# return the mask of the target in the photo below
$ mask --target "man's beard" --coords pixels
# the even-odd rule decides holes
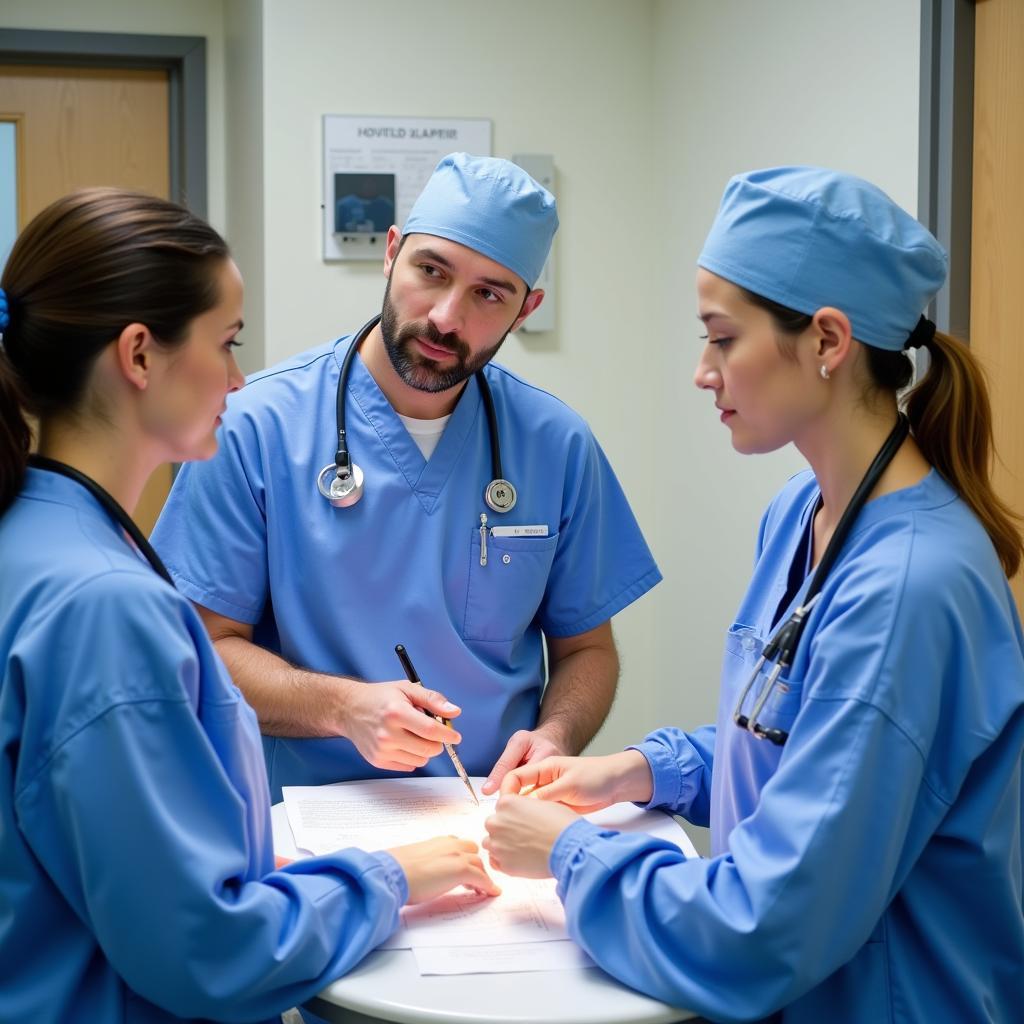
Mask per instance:
[[[507,331],[492,348],[473,356],[468,345],[453,332],[442,335],[430,321],[408,323],[399,327],[396,310],[390,299],[390,279],[386,287],[380,324],[383,342],[392,366],[404,383],[418,390],[431,393],[446,391],[463,382],[487,364],[497,353],[509,332]],[[456,358],[452,366],[441,370],[436,362],[420,354],[414,347],[416,338],[422,338],[451,352]]]

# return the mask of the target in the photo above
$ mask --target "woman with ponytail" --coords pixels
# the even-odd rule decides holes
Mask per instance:
[[[717,1020],[858,1023],[1019,1020],[1024,980],[1024,912],[1022,908],[1022,749],[1024,745],[1024,640],[1007,579],[1021,567],[1020,520],[991,490],[992,426],[984,380],[970,352],[921,315],[947,276],[947,256],[931,235],[878,189],[852,176],[808,167],[782,167],[732,178],[698,262],[699,316],[708,332],[695,374],[741,453],[767,452],[793,442],[811,465],[783,488],[761,520],[753,579],[727,635],[717,724],[690,732],[663,728],[623,753],[601,758],[553,758],[509,773],[486,842],[493,866],[512,874],[556,876],[572,934],[604,969],[649,994]],[[622,800],[661,807],[712,828],[712,857],[690,861],[661,841],[596,828],[574,813]],[[927,367],[911,392],[911,350],[927,353]]]
[[[349,969],[396,928],[400,905],[430,898],[460,884],[495,892],[473,845],[450,837],[373,854],[351,849],[274,870],[267,780],[256,717],[233,686],[190,602],[175,590],[166,571],[129,516],[148,477],[163,462],[210,458],[226,395],[244,383],[232,353],[242,322],[242,280],[220,235],[185,209],[157,198],[120,190],[91,188],[60,199],[34,218],[14,245],[0,281],[0,1018],[8,1024],[272,1020]],[[38,425],[38,454],[30,454],[29,414]]]

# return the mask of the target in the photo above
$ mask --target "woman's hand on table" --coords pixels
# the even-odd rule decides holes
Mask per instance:
[[[483,841],[483,847],[487,850],[492,868],[511,875],[533,878],[550,877],[549,859],[552,848],[562,831],[580,817],[574,811],[562,804],[538,800],[530,797],[503,795],[498,800],[495,814],[486,820],[485,825],[488,835]]]
[[[653,777],[646,758],[638,750],[627,750],[620,753],[597,757],[554,757],[516,768],[504,777],[501,788],[502,795],[527,795],[541,801],[562,803],[582,815],[625,801],[648,803],[653,796]]]
[[[473,842],[452,836],[445,836],[386,850],[399,864],[407,879],[409,894],[407,903],[411,905],[428,901],[460,885],[485,896],[497,896],[501,891],[485,870],[477,845]]]

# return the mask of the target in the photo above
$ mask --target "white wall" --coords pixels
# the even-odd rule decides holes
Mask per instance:
[[[651,147],[658,178],[655,190],[664,203],[659,236],[659,275],[652,293],[662,340],[651,373],[660,384],[657,446],[663,481],[652,535],[666,579],[654,604],[658,637],[652,670],[658,719],[694,725],[714,715],[723,637],[749,576],[755,532],[762,508],[789,474],[804,466],[795,449],[756,458],[736,455],[707,395],[692,387],[692,373],[700,348],[693,283],[696,259],[728,177],[739,171],[780,164],[812,163],[850,171],[873,180],[909,210],[916,213],[920,0],[655,0],[655,130]]]
[[[224,151],[226,155],[225,208],[225,229],[234,257],[245,281],[245,327],[241,337],[244,346],[237,351],[238,362],[245,373],[251,373],[267,365],[264,327],[266,318],[265,231],[264,227],[265,185],[263,30],[264,0],[224,0]]]
[[[757,519],[769,496],[800,463],[795,451],[748,461],[732,453],[725,430],[690,381],[699,346],[693,294],[694,261],[727,178],[738,170],[784,162],[822,163],[871,177],[911,210],[916,208],[920,0],[650,0],[525,0],[513,8],[457,0],[428,7],[406,0],[341,5],[323,0],[266,0],[265,70],[267,343],[269,362],[356,326],[379,307],[383,284],[378,265],[321,263],[319,205],[322,113],[359,113],[491,117],[496,155],[525,151],[554,153],[562,225],[558,237],[558,330],[548,335],[521,334],[507,342],[500,359],[568,401],[588,418],[620,474],[667,581],[615,620],[625,670],[619,703],[594,749],[614,749],[658,723],[697,724],[713,716],[722,636],[747,579]]]
[[[379,264],[325,264],[320,260],[321,116],[323,112],[492,118],[495,155],[548,151],[555,156],[561,226],[557,242],[559,329],[548,335],[521,334],[505,343],[500,359],[585,413],[616,467],[646,529],[653,527],[654,406],[641,397],[650,371],[644,355],[656,333],[652,298],[655,203],[651,188],[650,149],[653,129],[652,4],[619,0],[523,0],[513,5],[451,0],[429,6],[408,0],[346,5],[322,0],[266,3],[265,72],[267,342],[270,361],[355,328],[379,309],[384,285]],[[616,620],[628,673],[616,716],[624,720],[613,742],[636,733],[657,717],[650,677],[655,638],[651,598],[646,598]]]
[[[379,307],[384,282],[378,266],[323,264],[320,253],[321,114],[342,113],[492,118],[495,153],[550,152],[555,156],[559,204],[557,332],[510,338],[500,359],[568,401],[589,419],[619,473],[667,581],[615,620],[625,667],[620,700],[594,750],[615,749],[659,723],[699,724],[714,715],[721,642],[748,576],[755,526],[769,496],[801,462],[793,451],[750,460],[735,455],[707,397],[691,387],[699,347],[693,290],[694,262],[728,176],[740,170],[777,163],[822,163],[872,178],[911,211],[916,211],[920,0],[521,0],[515,5],[475,0],[340,2],[336,0],[53,0],[1,0],[0,19],[5,26],[208,35],[210,214],[227,232],[248,280],[249,358],[260,352],[265,312],[267,363],[354,328]]]

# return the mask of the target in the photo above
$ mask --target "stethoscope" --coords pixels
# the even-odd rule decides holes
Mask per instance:
[[[353,462],[347,446],[345,420],[346,392],[352,361],[361,344],[381,318],[379,314],[365,324],[356,335],[343,360],[336,395],[336,413],[338,444],[334,462],[324,467],[317,476],[317,489],[334,507],[343,508],[353,505],[361,499],[364,489],[364,475],[360,467]],[[516,489],[502,474],[497,420],[491,393],[484,372],[480,369],[475,375],[488,422],[492,467],[492,479],[485,488],[484,499],[488,507],[496,512],[505,513],[515,506],[517,499]]]
[[[843,514],[816,570],[803,601],[768,642],[737,702],[733,715],[735,724],[759,739],[766,739],[781,747],[790,734],[782,729],[763,726],[758,720],[782,672],[792,665],[797,647],[809,613],[818,599],[825,579],[852,527],[882,475],[893,459],[909,432],[909,421],[900,413],[897,422],[869,467]],[[742,713],[743,704],[767,662],[775,662],[771,672],[748,717]]]
[[[120,504],[102,487],[88,476],[66,464],[37,454],[30,454],[28,461],[30,466],[67,477],[85,488],[99,503],[112,519],[120,525],[156,572],[173,587],[176,587],[168,571],[157,554],[139,528]]]

